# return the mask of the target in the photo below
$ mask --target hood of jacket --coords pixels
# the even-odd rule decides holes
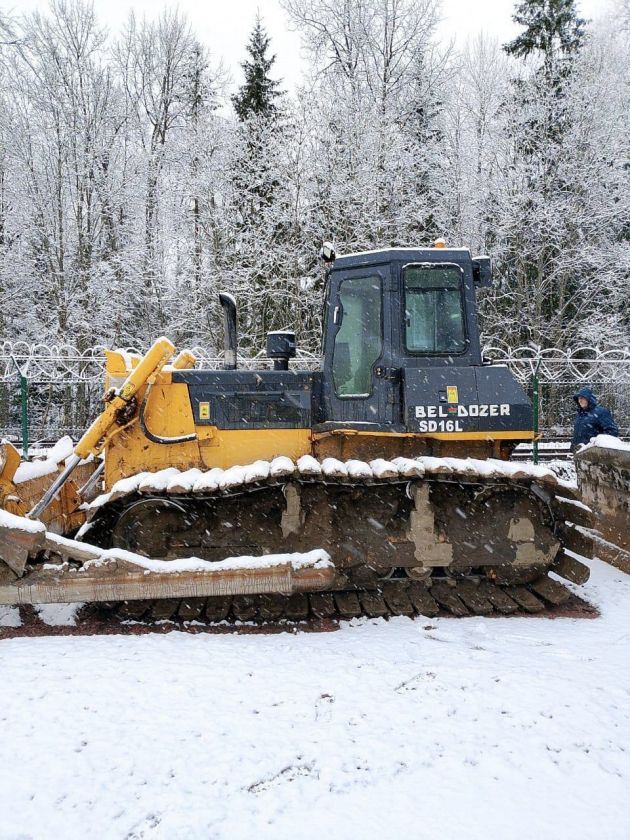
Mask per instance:
[[[589,387],[583,387],[574,394],[573,398],[579,409],[578,397],[585,397],[588,401],[588,405],[587,410],[592,410],[596,406],[598,401],[593,392]]]

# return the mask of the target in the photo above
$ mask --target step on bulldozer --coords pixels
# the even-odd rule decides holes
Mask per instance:
[[[506,367],[482,360],[477,319],[476,290],[491,283],[491,260],[439,242],[432,248],[378,250],[337,257],[328,245],[322,250],[327,262],[322,359],[318,370],[296,370],[296,335],[288,330],[268,334],[266,356],[257,369],[238,366],[236,303],[230,295],[222,293],[225,344],[222,368],[201,369],[190,351],[178,353],[167,338],[159,338],[144,357],[122,351],[107,351],[105,406],[41,499],[22,518],[0,513],[0,603],[35,603],[41,601],[105,601],[130,619],[264,620],[376,616],[537,612],[575,598],[550,572],[576,583],[584,583],[590,572],[574,553],[588,554],[580,528],[586,514],[573,489],[545,468],[508,461],[516,444],[533,439],[531,401]],[[83,504],[86,520],[77,534],[47,531],[47,511],[62,498],[74,470],[90,456],[101,461],[102,493]]]

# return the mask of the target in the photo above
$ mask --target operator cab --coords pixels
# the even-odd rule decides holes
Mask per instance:
[[[472,258],[469,249],[436,247],[421,249],[388,249],[342,256],[332,261],[328,277],[324,333],[321,429],[345,427],[368,431],[453,433],[507,428],[506,420],[524,422],[530,403],[507,369],[482,365],[477,318],[476,287],[491,285],[491,270],[489,257]],[[508,398],[523,406],[516,416],[505,408]],[[481,425],[476,406],[484,404],[483,415],[493,422]],[[468,405],[473,405],[472,412],[463,420]]]

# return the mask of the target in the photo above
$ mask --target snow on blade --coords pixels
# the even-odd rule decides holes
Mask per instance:
[[[57,462],[46,459],[47,460],[38,460],[30,462],[24,461],[19,465],[15,473],[13,480],[15,484],[19,484],[50,474],[58,472],[58,466]]]
[[[0,528],[4,528],[12,530],[18,530],[30,533],[45,533],[46,527],[43,523],[37,520],[31,520],[25,517],[16,515],[0,509]]]
[[[304,553],[271,554],[260,556],[248,556],[230,557],[220,561],[209,561],[194,557],[177,559],[165,561],[147,558],[121,549],[104,550],[100,558],[83,563],[81,571],[106,564],[109,560],[121,560],[143,568],[149,572],[170,573],[193,572],[214,572],[244,570],[267,569],[283,565],[290,565],[295,571],[306,568],[328,568],[333,565],[328,553],[322,549],[317,549]]]
[[[74,445],[71,437],[67,435],[60,438],[49,451],[47,455],[47,460],[53,461],[58,464],[62,461],[64,461],[73,454],[74,449]]]
[[[73,453],[73,444],[72,439],[68,436],[64,436],[58,440],[52,448],[46,452],[46,457],[40,460],[26,461],[21,462],[17,469],[13,480],[15,484],[20,484],[30,480],[57,472],[59,468],[59,463],[63,461]]]

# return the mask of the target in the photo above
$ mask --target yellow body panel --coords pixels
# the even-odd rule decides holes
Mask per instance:
[[[109,490],[118,479],[143,471],[153,472],[170,467],[186,470],[195,467],[202,469],[217,467],[225,469],[238,464],[245,465],[257,460],[269,460],[280,455],[286,455],[294,460],[311,451],[311,433],[309,429],[233,430],[217,430],[213,427],[200,427],[200,440],[179,444],[163,445],[150,442],[144,436],[136,424],[134,427],[121,433],[109,446],[106,454],[105,489]],[[205,437],[213,428],[214,432],[211,437]]]
[[[530,430],[528,431],[494,431],[439,433],[420,433],[414,436],[420,438],[427,438],[444,441],[457,440],[479,440],[488,441],[503,440],[526,441],[535,439],[535,433]]]
[[[496,431],[466,432],[428,433],[373,431],[366,432],[356,429],[337,429],[332,432],[326,432],[321,435],[341,435],[345,437],[360,436],[373,438],[384,437],[388,438],[439,440],[481,440],[485,441],[504,440],[511,440],[518,441],[533,440],[537,435],[531,431],[510,431],[506,432]]]
[[[105,487],[107,491],[119,479],[145,470],[152,472],[170,467],[186,470],[195,467],[202,469],[217,467],[225,469],[236,464],[247,464],[260,459],[269,460],[282,454],[294,459],[311,452],[311,429],[225,430],[219,430],[213,426],[195,426],[187,385],[165,383],[154,386],[145,408],[145,423],[152,434],[163,437],[172,437],[196,433],[198,440],[175,444],[161,444],[152,442],[146,437],[137,422],[123,430],[111,440],[106,450]],[[159,376],[162,381],[170,377],[166,371]]]

